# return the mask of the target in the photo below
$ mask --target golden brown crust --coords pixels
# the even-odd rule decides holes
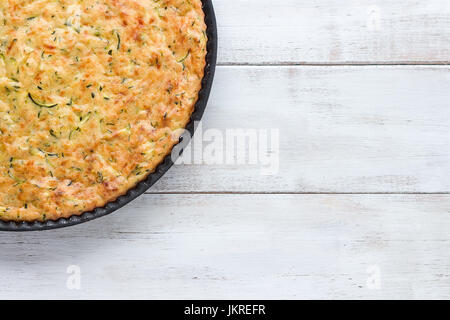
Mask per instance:
[[[55,219],[89,211],[117,198],[146,177],[172,149],[180,128],[184,128],[188,121],[201,88],[206,52],[206,27],[200,0],[39,0],[5,0],[0,2],[0,158],[0,220],[36,220]]]

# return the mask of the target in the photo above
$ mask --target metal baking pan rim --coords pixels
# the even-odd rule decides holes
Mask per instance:
[[[68,218],[61,218],[57,220],[53,220],[26,222],[6,221],[0,220],[0,231],[34,231],[56,229],[76,225],[99,218],[112,213],[116,211],[132,201],[144,193],[153,185],[169,170],[173,163],[171,154],[168,154],[156,168],[154,172],[149,174],[146,179],[138,183],[135,187],[131,189],[124,195],[120,196],[114,201],[108,202],[106,205],[80,215],[74,215]],[[207,33],[208,39],[205,72],[202,81],[202,87],[198,95],[198,100],[195,105],[190,121],[186,126],[186,130],[193,136],[195,129],[195,122],[200,121],[206,108],[210,93],[214,77],[217,57],[217,46],[218,42],[216,20],[213,6],[211,0],[202,0],[205,17],[205,22],[207,26]]]

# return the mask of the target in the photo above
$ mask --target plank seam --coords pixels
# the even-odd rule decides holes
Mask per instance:
[[[226,194],[233,195],[294,195],[450,195],[450,192],[288,192],[290,191],[284,192],[261,192],[239,191],[200,191],[196,192],[186,191],[187,192],[179,191],[174,192],[168,191],[163,191],[159,192],[155,191],[153,192],[147,192],[144,194],[167,195],[184,195],[188,194],[197,195],[222,195]]]
[[[450,66],[450,61],[446,61],[414,62],[404,62],[398,61],[400,62],[353,62],[331,63],[318,63],[313,62],[309,63],[295,62],[278,62],[256,63],[218,63],[217,66],[226,67],[258,67],[289,66],[322,67],[320,66],[326,67],[359,66],[419,66]]]

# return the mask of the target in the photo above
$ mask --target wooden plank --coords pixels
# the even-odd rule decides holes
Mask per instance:
[[[219,30],[219,64],[243,64],[330,63],[335,64],[352,63],[450,63],[450,2],[446,0],[413,1],[403,0],[392,1],[388,0],[350,0],[346,1],[324,0],[285,0],[281,1],[265,0],[214,0]]]
[[[239,128],[259,130],[279,129],[279,171],[272,175],[262,175],[264,166],[260,160],[256,165],[244,164],[238,165],[236,160],[226,164],[224,154],[222,164],[208,164],[199,157],[195,158],[197,164],[174,166],[165,177],[152,188],[152,192],[398,192],[450,192],[450,181],[446,178],[450,170],[450,90],[450,80],[449,67],[440,66],[414,67],[405,66],[333,67],[219,67],[211,98],[203,123],[203,134],[198,133],[196,138],[205,137],[213,130],[218,130],[224,141],[215,138],[211,142],[203,141],[203,149],[214,144],[224,151],[227,129]],[[273,166],[276,167],[277,148],[272,148]],[[262,145],[258,151],[266,149]]]
[[[450,243],[450,195],[145,195],[111,216],[68,229],[37,233],[0,233],[2,252],[0,259],[0,298],[144,298],[199,299],[231,298],[235,299],[350,298],[450,298],[450,253],[447,248]],[[69,265],[79,266],[81,273],[81,290],[68,290],[65,285],[69,275],[66,271]],[[379,280],[367,283],[371,279]]]

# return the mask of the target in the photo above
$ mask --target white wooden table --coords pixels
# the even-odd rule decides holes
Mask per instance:
[[[176,166],[145,195],[111,216],[71,228],[39,233],[0,233],[0,298],[252,298],[256,299],[335,298],[450,298],[450,0],[346,0],[214,0],[220,39],[219,65],[209,105],[203,123],[203,129],[279,129],[279,172],[274,175],[261,175],[259,165],[197,164]],[[80,287],[72,281],[80,273]]]

